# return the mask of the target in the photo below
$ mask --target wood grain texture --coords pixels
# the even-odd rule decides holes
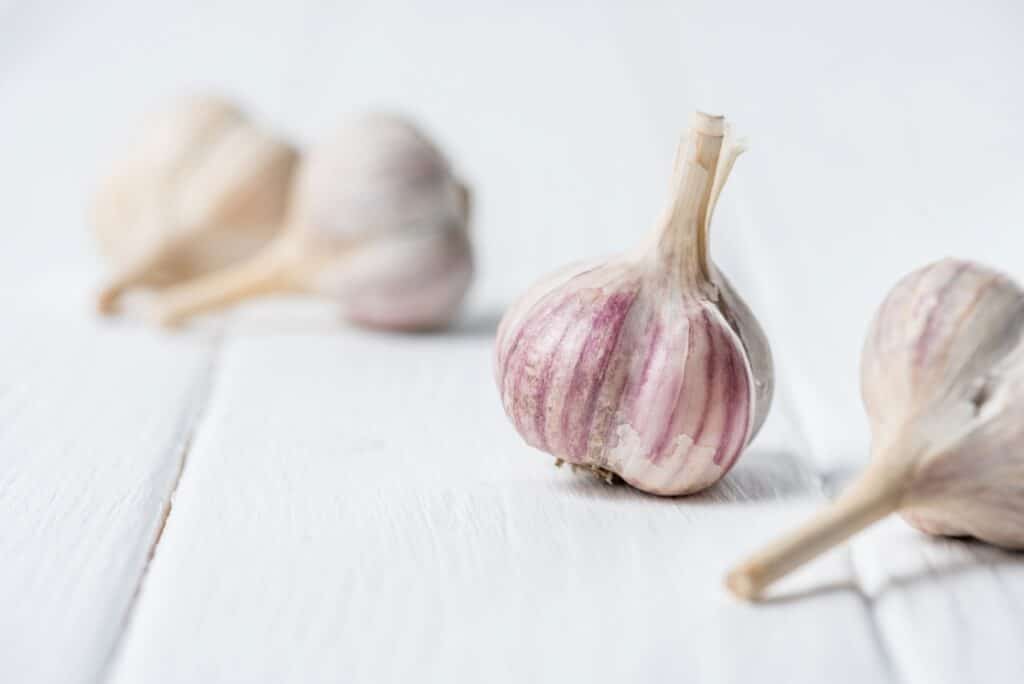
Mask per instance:
[[[732,6],[717,2],[520,6],[486,2],[214,3],[52,2],[11,4],[0,27],[0,185],[6,188],[0,305],[0,681],[30,682],[565,680],[860,682],[1017,682],[1020,671],[1021,558],[974,545],[928,540],[894,519],[786,579],[765,606],[737,605],[720,590],[720,574],[744,553],[807,515],[821,500],[821,486],[863,462],[868,437],[858,401],[856,356],[871,312],[898,275],[945,253],[980,258],[1018,274],[1022,136],[1020,79],[1022,15],[1013,3],[867,2],[846,8],[796,1]],[[301,143],[325,136],[341,113],[389,107],[416,114],[475,188],[478,271],[470,315],[453,337],[384,337],[344,331],[325,317],[253,312],[233,324],[166,528],[134,608],[129,612],[198,411],[210,352],[203,337],[159,337],[132,326],[96,327],[84,286],[97,280],[82,210],[108,152],[152,103],[197,86],[226,90]],[[521,445],[502,415],[490,378],[489,340],[501,308],[539,275],[563,263],[622,249],[650,229],[666,197],[665,180],[679,130],[694,108],[726,112],[751,139],[716,212],[711,254],[756,311],[774,345],[781,387],[767,430],[732,474],[703,497],[667,502],[575,478]]]
[[[5,337],[0,365],[0,601],[0,682],[60,682],[95,681],[101,674],[123,630],[125,618],[163,520],[204,392],[203,383],[210,354],[206,345],[162,338],[143,331],[97,327],[89,321],[56,321],[24,315],[9,315],[6,322],[17,334]]]
[[[815,497],[815,481],[783,445],[790,442],[781,414],[734,474],[704,495],[685,499],[659,499],[551,467],[551,458],[525,448],[507,427],[490,378],[490,340],[485,336],[394,337],[344,332],[331,335],[285,334],[235,336],[225,350],[219,379],[113,677],[113,681],[557,681],[566,679],[669,681],[699,677],[704,681],[747,681],[767,668],[787,681],[813,681],[829,675],[838,681],[886,681],[865,606],[852,588],[848,565],[841,554],[814,570],[814,579],[838,587],[812,600],[759,607],[738,604],[720,589],[721,574],[734,551],[807,512]],[[820,628],[821,620],[841,627],[842,635]]]
[[[735,184],[738,226],[754,263],[760,309],[810,457],[831,489],[867,460],[869,433],[860,403],[858,354],[872,314],[896,279],[931,260],[947,256],[974,258],[1024,278],[1018,258],[1021,172],[1016,161],[1024,151],[1024,138],[1017,123],[1024,101],[1004,89],[1024,55],[1016,36],[1024,25],[1024,15],[999,1],[961,7],[910,2],[879,12],[804,6],[796,19],[775,7],[752,8],[745,22],[724,22],[710,4],[687,8],[692,22],[709,30],[692,32],[692,54],[712,51],[726,39],[745,46],[742,51],[723,51],[696,77],[707,98],[735,118],[748,111],[754,148]],[[967,542],[928,539],[894,516],[851,542],[857,581],[875,619],[878,637],[898,682],[1016,681],[1022,673],[1019,610],[1024,558]],[[869,35],[870,49],[856,42]],[[745,56],[762,55],[755,65]]]
[[[911,684],[948,684],[978,681],[1013,682],[1024,672],[1024,615],[1024,566],[1022,554],[1003,551],[984,544],[928,538],[894,516],[853,543],[853,555],[857,576],[867,595],[884,640],[891,644],[893,663],[901,681]]]

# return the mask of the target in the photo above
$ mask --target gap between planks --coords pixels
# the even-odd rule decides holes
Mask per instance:
[[[864,607],[870,632],[889,681],[893,684],[901,684],[908,680],[900,674],[892,651],[893,646],[879,622],[878,618],[875,598],[866,591],[861,570],[848,540],[844,545],[844,550],[853,581],[850,587],[856,594]],[[777,379],[775,400],[789,417],[798,442],[794,457],[807,471],[811,473],[824,500],[830,503],[840,492],[815,465],[815,460],[812,456],[812,446],[805,427],[804,417],[800,411],[794,396],[790,394],[788,385]]]
[[[772,352],[775,359],[775,374],[774,411],[782,411],[787,417],[796,438],[794,458],[803,469],[811,474],[824,503],[831,502],[837,493],[817,464],[813,456],[813,447],[797,397],[799,392],[782,378],[787,376],[795,377],[801,373],[797,363],[789,363],[793,357],[773,347]],[[888,681],[894,684],[902,684],[905,680],[897,670],[893,652],[893,646],[879,622],[874,599],[866,590],[853,553],[847,542],[843,549],[853,582],[847,587],[856,594],[864,607],[869,631]],[[742,183],[738,183],[733,196],[735,229],[746,238],[742,243],[747,245],[756,244],[756,231],[752,231],[745,208]],[[749,250],[738,250],[737,266],[743,273],[752,292],[768,292],[768,278],[761,278]],[[762,297],[760,309],[767,309],[773,302]],[[784,369],[784,374],[778,373],[780,364]]]
[[[796,438],[794,458],[802,468],[811,474],[819,492],[826,503],[832,501],[837,493],[816,466],[811,452],[812,448],[804,423],[804,419],[787,384],[776,378],[775,398],[776,410],[781,410],[788,418]],[[905,680],[897,670],[890,643],[877,618],[875,599],[865,590],[861,570],[858,566],[851,548],[845,545],[844,550],[853,581],[848,587],[858,596],[865,610],[870,633],[889,681],[893,684],[902,684]]]
[[[871,633],[879,652],[882,662],[890,681],[894,684],[901,684],[908,680],[901,675],[897,667],[897,662],[893,654],[893,646],[879,622],[877,612],[876,599],[867,592],[864,587],[862,572],[850,547],[846,548],[847,561],[851,568],[851,572],[854,579],[854,589],[864,605],[866,610]],[[830,501],[833,496],[829,495]]]
[[[151,566],[154,560],[174,505],[174,499],[183,476],[197,435],[204,421],[217,376],[225,340],[225,332],[216,333],[211,343],[206,362],[200,372],[192,392],[193,397],[183,415],[180,437],[174,444],[180,451],[177,471],[160,516],[147,556],[128,605],[121,620],[117,636],[104,660],[96,681],[101,683],[109,680],[133,620]]]

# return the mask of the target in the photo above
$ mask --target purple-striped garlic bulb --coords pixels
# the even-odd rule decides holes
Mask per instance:
[[[112,314],[124,292],[139,286],[163,286],[208,273],[248,257],[267,244],[277,232],[284,216],[298,154],[292,145],[254,122],[230,101],[211,95],[195,95],[177,99],[151,116],[99,186],[92,205],[91,220],[102,255],[112,263],[114,272],[98,295],[98,311]]]
[[[708,228],[715,204],[742,145],[733,140],[723,118],[699,113],[677,149],[670,202],[656,230],[639,248],[608,261],[570,266],[535,285],[503,317],[496,340],[496,380],[507,415],[528,444],[570,464],[586,468],[611,481],[614,475],[642,491],[663,495],[679,495],[703,490],[725,475],[760,428],[768,412],[773,389],[772,362],[767,340],[753,315],[708,256]]]
[[[929,534],[974,537],[1001,547],[1024,549],[1024,290],[1006,276],[973,262],[945,259],[918,270],[902,279],[883,302],[869,330],[861,360],[862,395],[872,430],[872,458],[864,473],[831,505],[799,529],[765,548],[730,574],[726,583],[740,596],[754,598],[771,582],[896,510],[915,527]]]
[[[473,262],[469,234],[469,192],[453,174],[448,162],[435,145],[411,123],[397,116],[366,115],[344,126],[334,138],[308,151],[300,167],[289,217],[280,238],[245,263],[171,289],[156,301],[156,319],[169,326],[193,315],[258,295],[294,292],[317,294],[337,301],[345,318],[365,326],[396,330],[422,330],[442,327],[455,316],[472,278]]]

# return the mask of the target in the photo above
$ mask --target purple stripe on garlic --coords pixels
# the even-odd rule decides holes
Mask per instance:
[[[708,257],[708,224],[715,202],[741,146],[732,141],[722,118],[697,114],[693,129],[681,142],[674,169],[672,197],[660,226],[640,248],[606,263],[571,265],[536,284],[506,313],[498,330],[495,354],[495,376],[505,411],[527,444],[574,465],[587,467],[604,476],[614,473],[629,484],[654,494],[673,495],[700,491],[717,481],[733,466],[762,423],[770,405],[773,382],[771,358],[766,339],[755,319]]]

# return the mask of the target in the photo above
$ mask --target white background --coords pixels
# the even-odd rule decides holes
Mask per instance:
[[[1024,567],[1019,556],[977,545],[928,539],[890,520],[792,578],[778,600],[757,608],[732,602],[719,587],[722,571],[756,544],[808,514],[864,458],[869,437],[859,404],[856,357],[873,308],[900,275],[943,255],[977,258],[1023,278],[1024,13],[1015,2],[755,3],[400,3],[153,3],[0,1],[0,314],[0,682],[323,681],[777,681],[1010,682],[1024,673]],[[475,190],[478,276],[463,322],[444,337],[392,337],[347,329],[320,304],[275,301],[175,336],[148,330],[136,321],[95,321],[89,300],[101,273],[83,214],[103,166],[144,112],[169,97],[196,89],[222,90],[301,144],[313,144],[347,113],[383,108],[410,113],[434,135]],[[661,500],[575,478],[521,444],[502,414],[490,373],[490,335],[503,307],[539,275],[568,261],[625,249],[649,230],[663,203],[676,139],[695,107],[726,114],[751,140],[716,211],[712,252],[760,317],[774,346],[780,383],[771,421],[732,475],[714,490],[692,499]]]

